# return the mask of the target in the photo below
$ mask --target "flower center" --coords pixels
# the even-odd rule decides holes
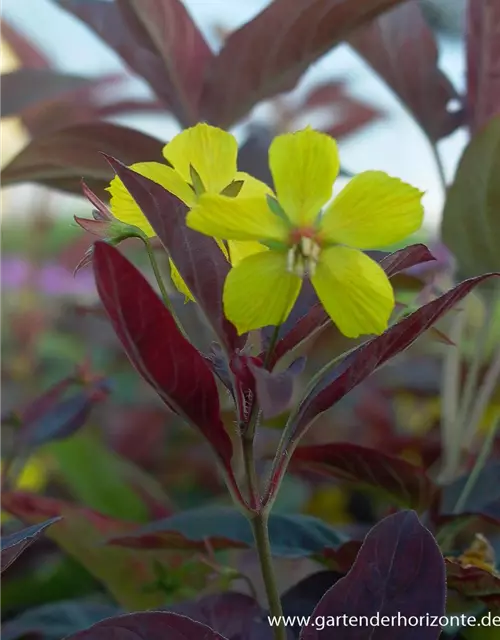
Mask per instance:
[[[321,247],[312,233],[293,232],[291,239],[293,244],[288,251],[287,260],[287,270],[292,273],[302,278],[307,275],[308,276],[314,275],[321,251]]]

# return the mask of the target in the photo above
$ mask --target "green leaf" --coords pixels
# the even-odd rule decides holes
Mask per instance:
[[[210,506],[183,512],[148,525],[128,534],[112,537],[107,541],[114,545],[147,549],[195,549],[204,550],[208,541],[214,550],[245,548],[252,548],[254,544],[251,528],[245,517],[238,511],[230,507],[218,506]],[[269,517],[269,532],[273,555],[293,558],[310,556],[320,552],[324,549],[337,546],[345,540],[340,534],[317,518],[296,514],[273,514]]]
[[[126,519],[130,521],[142,522],[147,521],[147,509],[140,498],[124,479],[121,469],[121,461],[119,457],[103,445],[92,433],[82,432],[67,440],[49,444],[47,448],[54,456],[65,484],[76,499],[85,505],[109,516]]]
[[[459,163],[454,182],[449,189],[447,196],[443,215],[442,230],[443,241],[456,257],[461,277],[469,277],[500,270],[500,253],[498,249],[498,240],[500,236],[500,143],[500,116],[491,119],[488,125],[472,138],[465,150]]]

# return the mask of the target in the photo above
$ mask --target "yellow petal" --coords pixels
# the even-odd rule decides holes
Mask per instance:
[[[419,229],[422,223],[424,211],[421,202],[423,193],[416,188],[380,171],[366,171],[354,177],[335,199],[325,212],[321,224],[322,233],[327,241],[364,249],[380,248],[400,241]]]
[[[287,242],[289,230],[286,222],[271,212],[264,197],[243,198],[239,196],[231,197],[219,195],[203,194],[199,199],[197,205],[187,214],[186,225],[202,233],[219,239],[256,241],[269,239]]]
[[[301,279],[286,270],[286,253],[271,251],[268,251],[249,256],[231,270],[226,278],[223,295],[224,310],[227,317],[236,327],[240,334],[269,325],[275,326],[284,322],[288,316],[298,296],[302,283]]]
[[[185,302],[194,301],[194,298],[188,288],[174,264],[171,259],[169,259],[171,280],[173,284],[178,291],[185,296]]]
[[[257,242],[247,241],[249,242],[235,241],[228,241],[230,260],[233,267],[240,263],[244,259],[249,256],[268,250],[267,247]]]
[[[107,190],[111,194],[110,207],[113,214],[117,219],[124,223],[136,226],[142,230],[149,238],[156,235],[151,226],[121,180],[116,176],[111,182]],[[134,163],[130,168],[164,187],[168,191],[191,207],[195,202],[195,197],[192,190],[176,171],[164,164],[153,162]]]
[[[346,337],[353,338],[370,334],[381,334],[387,328],[389,319],[394,307],[394,291],[383,269],[374,261],[361,251],[345,247],[333,247],[322,250],[315,274],[310,279],[325,309],[339,329]]]
[[[269,186],[245,172],[238,172],[234,175],[234,180],[243,180],[243,185],[237,197],[251,197],[273,195],[273,193]]]
[[[194,168],[199,175],[207,192],[212,193],[219,193],[233,180],[237,170],[237,157],[238,147],[237,142],[233,135],[216,127],[201,123],[193,127],[186,129],[174,137],[163,149],[163,154],[166,158],[180,174],[185,181],[191,183],[190,165]]]
[[[339,163],[336,141],[329,136],[308,128],[301,131],[277,136],[270,145],[269,160],[275,188],[279,202],[291,220],[297,225],[311,225],[318,215],[322,206],[331,198],[333,185],[339,170]]]

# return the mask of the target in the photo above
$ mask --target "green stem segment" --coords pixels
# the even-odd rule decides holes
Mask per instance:
[[[150,262],[156,280],[164,303],[174,319],[179,330],[186,339],[187,336],[178,317],[174,310],[163,280],[160,269],[150,242],[147,238],[140,238],[143,240]]]
[[[261,571],[266,591],[270,616],[280,620],[281,625],[272,626],[275,640],[286,640],[287,637],[286,628],[282,617],[283,613],[274,570],[268,528],[268,515],[266,511],[262,511],[251,519],[251,523],[260,563]]]

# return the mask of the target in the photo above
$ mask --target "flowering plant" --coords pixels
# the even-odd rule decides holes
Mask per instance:
[[[483,307],[485,334],[493,328],[499,257],[493,239],[498,228],[497,183],[479,167],[498,154],[499,122],[483,96],[473,56],[478,19],[482,26],[487,12],[470,3],[470,83],[467,107],[451,113],[447,104],[459,96],[437,66],[434,40],[416,4],[394,0],[275,2],[229,38],[218,55],[213,54],[179,0],[119,0],[115,2],[60,0],[59,4],[98,31],[136,72],[143,75],[179,122],[181,131],[167,143],[104,122],[80,124],[36,136],[4,171],[8,183],[30,180],[71,192],[84,173],[83,192],[94,209],[93,219],[75,217],[78,225],[98,237],[77,267],[92,266],[100,305],[130,363],[155,394],[169,419],[191,427],[211,452],[198,478],[217,495],[217,503],[178,510],[151,478],[84,440],[72,459],[76,465],[80,455],[111,470],[114,496],[127,496],[118,506],[113,500],[79,506],[58,494],[36,495],[16,488],[16,474],[31,449],[76,434],[110,391],[109,381],[86,363],[5,422],[17,429],[12,454],[4,468],[3,510],[30,525],[6,538],[1,560],[6,567],[43,532],[108,592],[105,600],[85,607],[89,621],[67,631],[74,640],[106,637],[256,639],[378,637],[377,615],[390,619],[383,637],[438,639],[443,626],[457,640],[467,623],[450,624],[444,615],[459,612],[475,620],[497,612],[500,584],[493,544],[498,531],[498,462],[486,464],[499,425],[494,390],[500,376],[498,344],[483,373],[482,353],[474,354],[462,372],[460,349],[467,336],[463,309],[474,290]],[[448,255],[442,260],[412,236],[421,229],[424,213],[421,190],[377,169],[357,173],[336,193],[341,166],[334,131],[305,128],[277,132],[250,161],[229,129],[258,101],[291,88],[312,60],[344,38],[385,78],[418,121],[441,165],[436,142],[466,123],[473,135],[446,196],[442,232],[458,266],[452,276]],[[415,364],[421,336],[444,352],[437,418],[426,436],[400,434],[383,400],[397,397],[400,381]],[[369,501],[369,516],[344,529],[318,517],[276,508],[290,477],[301,477],[306,485],[349,483],[379,497]],[[314,562],[315,572],[286,589],[280,583],[282,558]],[[124,242],[138,238],[151,267],[150,278],[133,262]],[[341,439],[337,409],[345,406],[342,420],[354,413],[363,424]],[[258,577],[251,576],[241,556],[246,549],[258,558]],[[310,440],[313,425],[321,425],[325,442]],[[182,467],[195,466],[186,449],[176,462]],[[418,387],[421,416],[428,399]],[[385,374],[383,394],[372,381]],[[352,618],[367,618],[354,633]],[[412,56],[417,56],[419,74],[412,74]],[[16,636],[14,619],[6,629]]]

